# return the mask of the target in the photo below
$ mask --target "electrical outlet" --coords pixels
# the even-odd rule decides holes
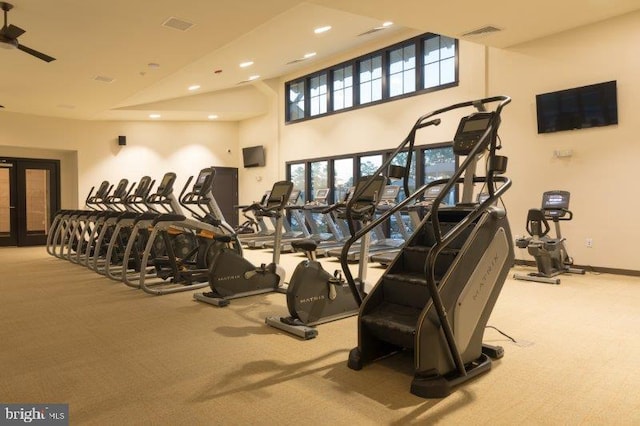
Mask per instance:
[[[586,241],[586,247],[588,248],[592,248],[593,246],[593,239],[591,238],[587,238]]]

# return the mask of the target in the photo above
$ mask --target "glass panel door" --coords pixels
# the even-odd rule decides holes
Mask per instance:
[[[17,245],[17,237],[15,221],[16,217],[15,200],[16,187],[15,176],[15,164],[7,160],[0,160],[0,246],[13,246]]]
[[[16,199],[17,221],[18,246],[45,245],[53,215],[59,210],[58,161],[17,160],[17,195]]]

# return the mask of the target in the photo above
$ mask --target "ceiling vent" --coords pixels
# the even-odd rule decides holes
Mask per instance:
[[[106,83],[111,83],[115,80],[113,78],[105,76],[99,75],[94,77],[94,80],[99,82]]]
[[[305,59],[303,58],[299,58],[301,59],[297,59],[287,62],[286,65],[290,65],[298,63],[305,61]]]
[[[503,30],[494,26],[488,25],[462,34],[463,37],[475,36],[479,36],[488,34],[501,31]]]
[[[162,23],[162,26],[182,31],[186,31],[193,27],[196,24],[173,17],[171,17]]]
[[[369,30],[358,35],[358,37],[367,35],[381,31],[385,29],[384,27],[376,27]]]

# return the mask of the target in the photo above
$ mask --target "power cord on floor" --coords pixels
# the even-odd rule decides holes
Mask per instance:
[[[497,332],[511,340],[512,342],[517,343],[518,343],[515,339],[503,332],[494,326],[488,325],[487,324],[486,328],[490,328],[496,330]]]

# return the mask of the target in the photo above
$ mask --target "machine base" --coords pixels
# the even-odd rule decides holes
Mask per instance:
[[[265,323],[270,326],[286,332],[301,338],[307,340],[314,338],[318,335],[317,329],[302,324],[298,325],[292,325],[284,323],[280,317],[268,317],[265,319]]]

